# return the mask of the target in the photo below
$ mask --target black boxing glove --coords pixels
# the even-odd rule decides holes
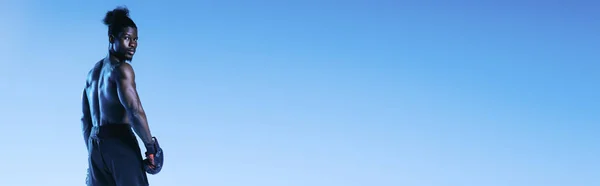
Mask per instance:
[[[153,147],[147,148],[146,156],[153,154],[154,156],[154,166],[152,169],[151,163],[149,159],[145,159],[144,162],[144,167],[145,171],[149,174],[157,174],[161,171],[163,164],[164,158],[163,151],[159,144],[157,139],[154,136],[153,139],[154,145],[151,146]],[[150,152],[155,152],[153,153]]]

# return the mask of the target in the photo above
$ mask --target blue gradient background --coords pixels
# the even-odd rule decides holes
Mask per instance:
[[[134,1],[5,1],[1,3],[2,10],[0,87],[1,186],[83,185],[87,166],[86,151],[80,128],[80,98],[86,74],[93,64],[107,54],[107,30],[101,21],[105,13],[119,5],[127,5],[139,27],[140,43],[134,62],[141,99],[147,112],[152,132],[159,138],[166,151],[166,164],[162,173],[149,177],[152,186],[512,186],[600,186],[600,98],[599,83],[600,3],[591,1],[369,1],[365,0],[333,1],[166,1],[162,3]]]

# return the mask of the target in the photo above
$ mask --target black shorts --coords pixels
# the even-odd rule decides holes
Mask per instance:
[[[143,158],[136,138],[132,130],[130,125],[124,124],[110,124],[105,126],[93,127],[88,141],[89,165],[87,184],[89,186],[149,186],[146,173],[143,168]]]

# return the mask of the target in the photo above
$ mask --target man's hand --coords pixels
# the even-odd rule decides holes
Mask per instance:
[[[156,167],[154,160],[154,154],[146,154],[147,159],[145,160],[149,162],[149,167],[153,169],[157,168]]]
[[[154,137],[152,138],[153,144],[146,145],[146,150],[147,150],[145,154],[147,158],[144,161],[144,168],[147,174],[158,174],[162,169],[164,159],[164,155],[162,149],[159,144],[157,139]]]

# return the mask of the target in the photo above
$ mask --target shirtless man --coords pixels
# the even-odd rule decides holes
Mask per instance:
[[[135,75],[130,63],[137,47],[137,26],[129,17],[129,9],[120,7],[106,13],[104,22],[109,28],[108,34],[109,38],[109,53],[107,57],[99,61],[89,73],[82,98],[83,106],[82,127],[89,157],[88,186],[149,186],[143,163],[148,162],[150,168],[154,168],[154,156],[157,151],[156,143],[150,132],[146,117],[136,90]],[[146,154],[147,160],[143,160],[135,134],[139,136],[147,150]]]

